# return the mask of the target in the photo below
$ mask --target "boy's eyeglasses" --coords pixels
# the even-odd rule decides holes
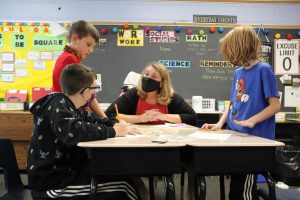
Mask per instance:
[[[84,88],[80,93],[80,94],[84,94],[82,93],[87,89],[94,90],[96,94],[97,93],[101,91],[101,87],[98,85],[96,86],[92,86]]]

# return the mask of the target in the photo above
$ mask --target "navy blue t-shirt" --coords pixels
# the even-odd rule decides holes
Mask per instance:
[[[253,135],[271,139],[275,139],[275,115],[257,124],[252,128],[245,127],[235,124],[233,120],[241,121],[246,120],[260,112],[264,109],[269,105],[268,98],[273,97],[279,97],[279,95],[276,81],[275,76],[269,64],[262,62],[258,62],[256,65],[249,69],[245,69],[243,66],[235,70],[232,86],[230,101],[230,107],[227,118],[227,124],[229,129]]]

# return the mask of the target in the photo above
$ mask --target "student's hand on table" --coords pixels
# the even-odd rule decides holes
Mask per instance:
[[[219,130],[223,127],[218,124],[209,124],[205,123],[201,128],[202,129],[213,130],[211,131]]]
[[[113,127],[114,128],[116,133],[116,137],[126,136],[127,135],[129,131],[129,127],[127,123],[126,122],[121,120],[120,123],[116,123]]]
[[[235,123],[238,125],[250,128],[253,128],[255,125],[255,123],[249,119],[247,120],[242,121],[234,120],[234,124]]]
[[[142,134],[140,130],[137,128],[133,126],[129,126],[129,130],[128,134],[133,135]]]

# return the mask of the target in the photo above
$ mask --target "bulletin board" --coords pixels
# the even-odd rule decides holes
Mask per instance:
[[[44,22],[0,22],[0,99],[4,98],[7,89],[20,90],[27,90],[28,94],[28,101],[31,101],[32,87],[52,88],[52,73],[54,64],[57,57],[61,54],[63,49],[66,44],[66,36],[53,36],[49,24]],[[62,26],[69,27],[71,23],[61,23]]]
[[[231,85],[234,71],[237,68],[223,59],[219,51],[219,40],[236,25],[229,26],[194,24],[117,24],[111,24],[94,22],[94,24],[100,32],[102,32],[100,41],[94,49],[94,52],[83,62],[95,69],[97,73],[101,73],[102,77],[102,90],[97,97],[100,102],[112,102],[118,97],[125,78],[130,71],[141,72],[146,64],[152,61],[160,61],[168,66],[175,91],[182,95],[185,99],[190,99],[194,96],[203,96],[203,98],[213,98],[217,100],[228,100],[230,96]],[[274,68],[274,40],[276,34],[280,34],[280,40],[288,41],[286,38],[289,33],[292,37],[292,41],[299,40],[299,35],[300,27],[283,27],[257,25],[257,31],[262,42],[262,50],[261,55],[263,60],[270,63]],[[291,75],[294,77],[299,77],[299,57],[297,61],[298,73]],[[278,79],[278,86],[280,91],[284,92],[284,88]],[[299,56],[299,52],[295,52]]]

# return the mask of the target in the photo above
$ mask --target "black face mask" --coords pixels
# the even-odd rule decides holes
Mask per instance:
[[[156,90],[160,89],[160,82],[147,77],[143,77],[142,80],[142,89],[146,92],[152,92]]]

